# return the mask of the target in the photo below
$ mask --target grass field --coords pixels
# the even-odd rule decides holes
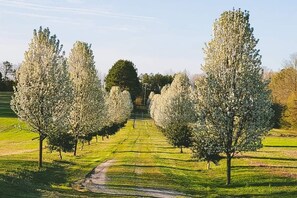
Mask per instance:
[[[249,152],[238,155],[232,162],[232,185],[225,187],[225,160],[221,161],[219,166],[212,166],[212,170],[205,170],[207,163],[194,161],[191,157],[190,150],[185,149],[185,153],[181,154],[178,149],[169,145],[160,131],[156,128],[151,120],[136,120],[136,129],[133,129],[131,120],[120,132],[106,140],[92,141],[91,145],[86,145],[82,151],[78,150],[78,156],[74,157],[71,153],[63,154],[63,160],[59,160],[58,152],[51,153],[44,148],[44,168],[39,172],[37,168],[38,152],[38,140],[32,140],[38,135],[30,132],[25,124],[18,121],[8,107],[9,93],[0,94],[0,197],[86,197],[111,196],[106,194],[99,194],[83,191],[78,191],[72,188],[74,182],[84,178],[94,167],[107,160],[114,159],[115,163],[108,169],[107,175],[109,179],[107,185],[111,187],[143,187],[173,190],[194,196],[224,197],[228,196],[245,197],[257,196],[268,197],[297,197],[297,131],[272,130],[264,141],[264,147],[257,152]]]

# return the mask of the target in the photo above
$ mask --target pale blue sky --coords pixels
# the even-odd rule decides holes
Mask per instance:
[[[263,66],[276,71],[282,68],[283,62],[292,54],[297,52],[297,1],[291,0],[284,1],[268,0],[255,1],[249,0],[215,0],[211,1],[187,0],[93,0],[86,1],[80,0],[62,0],[58,1],[42,0],[0,0],[0,61],[8,60],[13,63],[21,63],[25,51],[32,37],[33,30],[41,26],[50,28],[51,33],[55,34],[64,46],[67,55],[76,40],[92,43],[97,68],[101,74],[106,74],[111,66],[119,59],[127,59],[132,61],[138,69],[138,73],[151,72],[167,73],[187,70],[190,74],[201,73],[201,66],[204,56],[202,48],[211,38],[213,21],[224,11],[239,8],[250,11],[250,21],[256,38],[260,39],[258,47],[261,51]]]

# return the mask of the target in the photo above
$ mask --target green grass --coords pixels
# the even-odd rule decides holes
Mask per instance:
[[[136,120],[136,129],[132,129],[132,120],[126,126],[114,136],[104,141],[99,139],[97,143],[94,139],[90,145],[85,145],[84,149],[78,151],[78,156],[74,157],[71,153],[63,154],[63,160],[59,160],[58,153],[51,153],[44,148],[44,168],[39,172],[37,168],[38,162],[38,140],[32,140],[38,135],[29,131],[27,125],[12,117],[0,116],[0,197],[95,197],[108,195],[76,191],[71,187],[74,182],[84,178],[94,167],[103,162],[110,159],[116,160],[107,173],[109,187],[144,187],[174,190],[194,196],[226,197],[230,196],[241,197],[251,197],[255,196],[266,197],[296,197],[297,193],[297,131],[272,130],[264,140],[264,147],[257,152],[242,153],[232,160],[232,185],[225,186],[225,177],[226,161],[222,160],[219,166],[212,165],[212,170],[205,170],[206,163],[193,160],[189,149],[185,149],[185,153],[181,154],[178,149],[169,145],[160,131],[156,128],[151,120]]]

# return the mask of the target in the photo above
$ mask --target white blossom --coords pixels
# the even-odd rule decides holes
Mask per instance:
[[[72,132],[76,139],[76,144],[79,137],[82,137],[89,133],[98,131],[102,126],[103,128],[105,114],[103,93],[102,92],[99,77],[98,79],[96,68],[95,70],[95,65],[93,53],[90,46],[86,43],[78,41],[74,45],[69,56],[68,63],[70,76],[73,88],[74,96],[70,116],[70,121]],[[76,147],[75,149],[75,155],[76,153]]]
[[[17,71],[17,84],[14,90],[14,95],[11,104],[12,108],[16,113],[20,119],[26,122],[31,126],[33,131],[39,133],[40,138],[40,150],[39,167],[42,167],[42,141],[51,133],[56,133],[68,130],[68,116],[72,98],[72,90],[70,85],[67,67],[59,42],[55,36],[50,36],[49,28],[43,29],[41,27],[39,31],[34,30],[34,35],[28,49],[25,53],[24,59],[20,67]]]

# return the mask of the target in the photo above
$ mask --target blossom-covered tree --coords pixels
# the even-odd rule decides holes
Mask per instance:
[[[164,130],[164,134],[168,139],[171,144],[180,148],[182,153],[182,147],[189,147],[191,143],[191,131],[188,124],[195,121],[195,116],[194,105],[191,98],[191,88],[188,77],[184,74],[181,73],[176,75],[171,85],[164,86],[159,97],[158,94],[153,97],[150,111],[153,118],[156,124]]]
[[[147,107],[151,108],[150,107],[150,104],[155,94],[153,91],[151,91],[148,97],[147,102]]]
[[[72,83],[74,95],[70,115],[70,124],[72,133],[75,138],[74,156],[75,154],[76,156],[78,139],[82,138],[88,134],[98,130],[103,124],[103,117],[105,116],[104,107],[104,101],[99,78],[98,78],[94,60],[93,51],[91,50],[91,46],[83,42],[77,41],[74,45],[69,56],[68,62],[69,68],[70,78]]]
[[[270,96],[270,92],[267,87],[267,83],[263,79],[263,71],[261,67],[261,58],[259,51],[256,47],[258,41],[253,34],[253,29],[250,25],[249,20],[249,15],[248,11],[235,10],[223,12],[219,19],[214,22],[214,29],[213,38],[207,45],[205,49],[205,62],[203,66],[203,70],[206,74],[202,84],[197,86],[197,110],[203,118],[201,123],[210,134],[214,133],[218,138],[222,146],[222,151],[226,154],[227,162],[227,184],[229,185],[231,181],[231,160],[237,152],[256,150],[262,146],[261,141],[262,137],[270,128],[270,119],[272,115]]]
[[[57,39],[55,35],[51,36],[48,28],[42,29],[41,26],[38,31],[34,29],[33,38],[29,46],[29,48],[25,53],[23,62],[17,71],[17,84],[14,90],[14,94],[11,103],[12,108],[16,113],[20,119],[26,122],[31,126],[33,131],[39,133],[39,168],[42,167],[42,154],[43,140],[47,137],[52,134],[64,133],[68,131],[68,117],[72,96],[72,91],[67,67],[60,43]]]
[[[106,100],[107,111],[108,113],[107,120],[108,118],[107,127],[108,125],[107,135],[112,135],[116,133],[120,128],[124,126],[124,125],[130,117],[133,106],[132,101],[130,95],[128,91],[125,91],[121,92],[120,88],[116,86],[115,86],[111,88],[109,95]]]

